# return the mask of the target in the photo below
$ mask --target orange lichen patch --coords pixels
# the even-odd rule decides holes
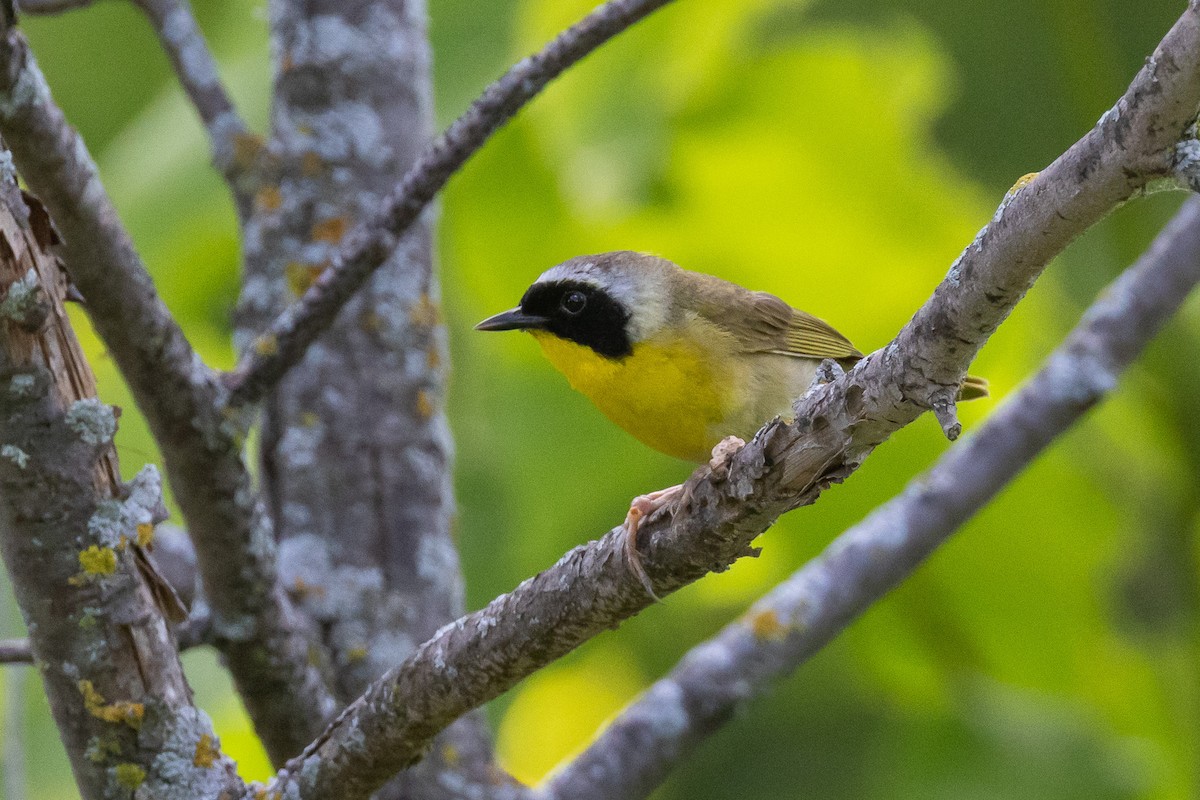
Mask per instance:
[[[767,641],[779,641],[786,637],[790,628],[780,620],[778,614],[772,610],[765,610],[752,615],[748,620],[749,627],[757,639]]]
[[[422,293],[419,299],[409,312],[409,317],[412,324],[417,326],[434,327],[440,320],[440,310],[437,304],[433,302],[427,293]]]
[[[114,769],[114,776],[116,780],[120,785],[130,789],[136,789],[145,781],[147,774],[145,770],[139,765],[132,763],[120,763]]]
[[[289,289],[293,296],[298,297],[304,294],[325,269],[326,264],[314,264],[299,262],[291,262],[284,267],[285,279]]]
[[[1005,196],[1010,197],[1014,195],[1024,188],[1036,178],[1041,173],[1037,172],[1031,172],[1020,177],[1007,192]]]
[[[316,222],[312,228],[310,234],[312,240],[335,244],[339,243],[345,235],[350,225],[348,218],[344,216],[336,216]]]
[[[313,597],[322,597],[326,594],[326,590],[323,586],[310,584],[298,576],[293,583],[292,590],[292,594],[298,598]]]
[[[357,646],[347,650],[346,655],[347,661],[352,664],[360,662],[366,659],[368,652],[367,648],[364,646]]]
[[[315,643],[309,645],[307,656],[307,664],[311,667],[317,668],[325,664],[325,650]]]
[[[211,768],[220,756],[220,750],[211,735],[206,733],[202,735],[196,746],[193,760],[193,764],[198,767],[205,768]]]
[[[277,210],[281,207],[283,199],[280,189],[276,186],[262,186],[255,195],[255,203],[258,208],[265,211],[272,212]]]
[[[139,523],[136,528],[136,540],[138,545],[144,548],[149,547],[152,543],[154,538],[155,528],[153,523]]]
[[[438,368],[441,363],[441,355],[439,349],[435,343],[428,350],[426,359],[428,368],[432,370]]]
[[[136,730],[140,729],[145,712],[143,704],[127,701],[120,701],[112,703],[106,703],[104,698],[94,687],[92,681],[84,679],[78,682],[77,687],[83,697],[85,708],[91,715],[106,722],[117,724],[123,723]]]
[[[359,316],[359,324],[361,329],[369,333],[376,333],[382,330],[384,326],[384,322],[381,316],[370,309],[365,309]]]
[[[435,411],[435,407],[430,395],[426,390],[421,389],[417,391],[416,402],[416,408],[417,412],[421,418],[426,419],[430,418]]]
[[[282,796],[280,792],[274,791],[270,791],[265,787],[259,787],[255,788],[254,800],[281,800]]]
[[[307,177],[314,177],[320,175],[324,169],[324,162],[316,152],[308,151],[303,154],[300,162],[302,174]]]
[[[129,542],[128,536],[121,534],[118,538],[118,542],[116,548],[118,551],[123,552],[127,549]]]
[[[117,558],[116,551],[110,547],[101,547],[97,545],[93,545],[78,554],[78,559],[84,573],[91,576],[112,575],[116,569]]]
[[[255,352],[262,356],[269,356],[278,353],[278,341],[274,335],[264,335],[256,339],[253,345]]]
[[[236,165],[244,169],[253,166],[259,155],[265,147],[265,141],[261,135],[247,132],[242,132],[234,135],[233,142],[234,160]]]
[[[441,756],[443,761],[447,766],[456,767],[460,762],[460,754],[455,746],[447,742],[441,749]]]

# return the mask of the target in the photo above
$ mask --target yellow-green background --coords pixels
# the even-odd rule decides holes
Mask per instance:
[[[475,334],[472,323],[511,304],[539,271],[574,254],[621,248],[653,250],[690,267],[771,291],[831,321],[865,350],[881,345],[902,325],[1017,178],[1046,164],[1088,128],[1116,97],[1184,6],[1182,0],[681,0],[561,79],[468,165],[444,196],[439,251],[454,361],[449,413],[457,439],[458,528],[472,609],[619,521],[631,496],[682,480],[689,467],[651,452],[610,425],[544,363],[526,336]],[[1193,301],[1101,410],[1063,439],[928,565],[822,654],[711,739],[659,792],[659,798],[1188,798],[1200,793],[1200,563],[1195,544],[1200,531],[1200,307]],[[236,232],[226,194],[206,165],[206,145],[142,19],[126,3],[110,0],[91,9],[26,25],[57,97],[87,141],[167,301],[210,363],[229,366],[228,321],[238,281]],[[926,466],[948,445],[924,419],[881,448],[852,479],[763,536],[764,555],[682,592],[528,680],[491,707],[503,763],[521,778],[535,781],[679,657]],[[1180,199],[1158,196],[1121,210],[1071,248],[988,345],[973,371],[991,378],[997,398],[963,407],[968,428],[986,416],[1043,358],[1099,289],[1140,252]],[[500,70],[589,7],[579,0],[431,0],[439,120],[446,123]],[[260,128],[267,115],[268,79],[264,3],[209,0],[196,8],[243,112]],[[213,653],[199,650],[184,657],[196,694],[249,778],[269,771]],[[35,676],[27,675],[22,736],[32,799],[71,797],[72,783]],[[119,442],[125,472],[154,457],[154,449],[101,347],[85,333],[106,400],[126,407]]]

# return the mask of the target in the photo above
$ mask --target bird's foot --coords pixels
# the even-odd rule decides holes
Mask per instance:
[[[662,601],[654,591],[652,584],[643,566],[640,553],[637,548],[639,528],[642,520],[671,503],[682,493],[684,487],[680,484],[637,497],[632,500],[624,525],[625,534],[623,552],[626,565],[629,570],[639,581],[649,595],[657,602]]]

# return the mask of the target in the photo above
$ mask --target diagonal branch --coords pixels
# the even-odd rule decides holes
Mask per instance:
[[[688,482],[685,503],[644,523],[646,571],[660,596],[730,564],[782,513],[816,500],[823,488],[850,475],[877,444],[916,418],[950,387],[955,387],[978,350],[1052,258],[1085,229],[1154,180],[1173,176],[1176,146],[1200,103],[1200,14],[1194,1],[1161,43],[1111,113],[1023,190],[1009,194],[989,225],[953,266],[948,276],[891,345],[863,360],[850,372],[797,401],[795,423],[772,422],[716,472],[702,467]],[[418,760],[429,738],[459,715],[497,696],[527,675],[644,608],[650,602],[639,582],[622,565],[622,529],[616,528],[598,541],[571,551],[554,566],[478,611],[448,626],[375,684],[279,775],[271,788],[303,798],[363,798],[397,769]]]
[[[1047,360],[1041,370],[972,436],[946,453],[933,468],[911,482],[905,491],[834,541],[823,553],[752,606],[746,615],[688,653],[677,667],[628,706],[583,753],[534,793],[539,800],[623,800],[645,797],[686,757],[748,702],[812,657],[860,614],[903,580],[1061,434],[1115,387],[1117,378],[1177,310],[1200,279],[1200,200],[1191,198],[1140,259],[1104,293],[1065,342]]]
[[[239,150],[246,150],[245,145],[257,140],[252,137],[221,82],[217,66],[187,0],[132,0],[147,16],[187,95],[191,101],[209,135],[214,164],[232,185],[240,203],[246,203],[245,192],[238,189],[238,177],[247,165],[238,158]]]
[[[324,673],[310,662],[309,631],[283,595],[276,572],[271,524],[257,498],[241,455],[240,433],[235,420],[219,411],[224,393],[214,373],[203,365],[162,301],[100,181],[85,145],[55,104],[23,36],[13,28],[0,28],[0,126],[23,178],[43,200],[62,234],[70,278],[86,299],[89,315],[146,417],[163,454],[167,473],[196,545],[200,569],[213,615],[213,630],[260,734],[273,753],[294,754],[335,708]]]
[[[445,185],[451,176],[501,127],[556,77],[613,37],[672,0],[611,0],[559,35],[537,54],[522,60],[495,82],[424,152],[370,219],[350,233],[330,264],[298,301],[284,312],[261,334],[226,381],[231,390],[230,405],[237,406],[260,401],[290,368],[298,362],[315,339],[328,327],[348,300],[385,261],[427,205]]]

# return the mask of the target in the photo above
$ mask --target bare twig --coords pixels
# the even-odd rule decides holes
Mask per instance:
[[[336,707],[319,666],[312,663],[311,635],[289,604],[276,576],[273,534],[241,457],[241,435],[235,420],[221,413],[223,391],[215,375],[203,365],[158,295],[100,180],[86,147],[53,100],[23,36],[12,28],[0,31],[0,128],[28,185],[43,199],[62,235],[70,278],[86,298],[88,313],[146,417],[163,454],[167,472],[196,547],[206,592],[213,610],[214,632],[261,737],[274,753],[295,753]]]
[[[178,648],[181,652],[196,647],[215,643],[211,634],[211,617],[206,614],[199,614],[191,617],[176,628],[175,632]],[[33,660],[31,645],[29,639],[0,639],[0,664],[31,664]]]
[[[423,153],[375,214],[347,236],[335,257],[295,305],[279,316],[249,349],[239,366],[227,377],[233,407],[258,401],[298,362],[311,343],[329,326],[346,302],[395,249],[400,238],[449,179],[484,142],[553,79],[614,36],[672,0],[611,0],[559,35],[540,52],[519,62],[491,86]]]
[[[172,627],[179,652],[200,646],[215,644],[211,615],[207,601],[197,594],[199,579],[194,549],[186,532],[170,524],[162,523],[154,531],[153,553],[150,557],[154,569],[167,581],[190,610],[189,616]],[[20,664],[33,662],[29,639],[0,639],[0,664]]]
[[[25,664],[32,663],[32,652],[28,639],[5,639],[0,641],[0,664]]]
[[[5,733],[2,746],[3,769],[3,786],[6,800],[27,800],[27,759],[25,749],[25,689],[28,678],[28,670],[21,665],[5,672],[3,676],[4,690],[4,706],[3,721]]]
[[[16,0],[16,6],[23,13],[34,15],[43,15],[56,14],[93,5],[94,0]]]
[[[17,667],[6,672],[3,677],[4,689],[4,728],[5,734],[2,746],[3,770],[3,786],[6,800],[27,800],[27,761],[25,749],[25,689],[29,671],[22,667]]]
[[[247,165],[238,160],[239,142],[245,145],[256,140],[248,134],[246,125],[237,112],[220,79],[218,68],[193,14],[188,0],[132,0],[148,17],[187,95],[191,101],[209,135],[215,165],[233,186],[243,210],[246,206],[245,192],[238,187],[238,177]],[[243,145],[240,150],[251,149]]]
[[[693,649],[668,676],[660,680],[623,711],[589,747],[534,794],[540,800],[631,800],[644,797],[684,758],[746,703],[814,655],[863,611],[897,585],[1051,443],[1115,386],[1116,380],[1177,309],[1200,280],[1200,200],[1192,198],[1160,234],[1145,255],[1101,296],[1069,338],[1050,356],[1041,371],[961,445],[948,451],[931,470],[911,482],[905,491],[837,539],[825,552],[786,580],[715,637]]]
[[[953,266],[947,278],[890,346],[865,358],[847,374],[816,388],[797,403],[795,423],[772,422],[732,458],[727,474],[715,475],[703,467],[689,481],[681,505],[644,522],[646,571],[660,596],[734,561],[783,512],[814,501],[825,487],[851,474],[876,445],[921,414],[939,394],[958,385],[974,355],[1056,253],[1106,213],[1154,180],[1173,174],[1175,148],[1200,103],[1200,18],[1194,2],[1163,40],[1112,112],[1027,187],[1008,196],[989,225]],[[361,697],[276,778],[273,788],[307,798],[362,798],[397,769],[419,758],[430,736],[460,714],[500,694],[528,674],[650,603],[638,580],[624,568],[621,553],[622,529],[616,528],[599,541],[571,551],[552,568],[443,630]]]
[[[4,736],[0,750],[3,766],[3,789],[7,800],[25,800],[27,796],[27,762],[25,748],[25,716],[26,700],[25,691],[29,672],[20,666],[15,666],[4,672],[0,679],[3,683],[3,714]],[[0,663],[19,665],[32,662],[32,654],[27,640],[0,640]],[[6,580],[0,586],[0,627],[6,632],[18,622],[19,615]],[[25,656],[16,660],[11,656]]]

